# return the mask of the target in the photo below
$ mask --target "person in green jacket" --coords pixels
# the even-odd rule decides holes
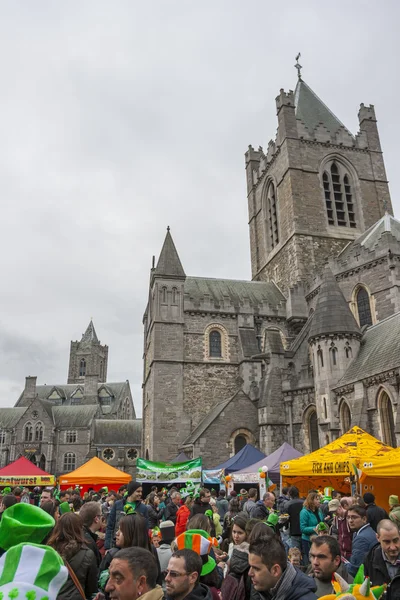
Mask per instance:
[[[318,534],[317,528],[318,524],[323,521],[323,517],[319,509],[320,505],[320,498],[319,494],[315,492],[310,492],[308,495],[304,503],[304,507],[300,512],[300,528],[302,535],[301,543],[302,543],[303,562],[306,567],[309,563],[309,554],[311,545],[310,540],[310,536]]]

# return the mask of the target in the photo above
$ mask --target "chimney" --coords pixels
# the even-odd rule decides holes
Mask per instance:
[[[27,376],[26,379],[25,387],[24,392],[24,399],[27,400],[31,400],[35,398],[36,396],[36,387],[37,377],[35,376]]]

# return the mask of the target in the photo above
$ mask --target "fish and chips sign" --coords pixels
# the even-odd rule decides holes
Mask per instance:
[[[184,483],[188,481],[195,483],[200,483],[202,475],[202,459],[198,458],[181,463],[169,463],[148,461],[148,460],[137,458],[137,471],[136,480],[145,483]]]
[[[349,475],[352,471],[350,461],[322,462],[312,461],[312,474],[343,475]]]

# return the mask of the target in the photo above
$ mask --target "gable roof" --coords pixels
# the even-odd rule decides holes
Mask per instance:
[[[154,271],[154,275],[170,277],[175,277],[184,278],[185,274],[168,226],[167,232],[161,252],[156,267]]]
[[[294,97],[296,118],[302,121],[311,133],[321,123],[332,133],[336,133],[339,128],[343,127],[351,134],[347,128],[343,124],[308,85],[301,79],[299,79],[296,86]]]
[[[200,422],[186,439],[180,446],[183,447],[187,445],[194,444],[208,428],[212,423],[223,411],[228,405],[231,401],[236,395],[223,401],[215,405]]]
[[[28,407],[16,407],[12,408],[0,408],[0,419],[1,427],[6,430],[7,429],[11,429],[15,427],[28,409]]]
[[[363,336],[360,349],[357,356],[353,360],[345,374],[335,387],[338,388],[387,371],[400,367],[400,311],[366,330]]]
[[[309,334],[309,339],[329,334],[338,334],[340,333],[361,336],[361,332],[357,323],[329,266],[326,266],[324,273],[322,283],[319,290],[316,308],[313,317]]]
[[[384,233],[390,234],[396,242],[400,242],[400,222],[387,212],[386,214],[353,242],[347,246],[345,248],[339,256],[339,258],[343,254],[348,252],[350,248],[354,248],[355,246],[359,246],[367,250],[372,251],[378,246]]]

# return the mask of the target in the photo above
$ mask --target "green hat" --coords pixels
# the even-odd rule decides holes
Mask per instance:
[[[59,505],[59,511],[61,515],[65,514],[66,513],[71,512],[70,506],[68,502],[65,501]]]
[[[25,503],[18,503],[4,510],[0,525],[0,548],[7,550],[13,546],[23,543],[40,543],[55,526],[55,522],[52,516],[38,507]]]
[[[12,492],[11,487],[5,487],[2,492],[3,495],[11,494]]]
[[[202,558],[203,565],[200,576],[204,576],[212,572],[216,566],[216,562],[209,554],[214,541],[204,530],[191,530],[183,533],[177,537],[175,541],[178,547],[178,550],[187,549],[193,550],[195,552]]]
[[[279,516],[278,513],[272,512],[271,511],[267,519],[266,524],[272,527],[275,527],[277,524],[279,520]]]
[[[68,571],[58,553],[52,547],[30,544],[19,544],[10,548],[0,559],[0,590],[1,598],[24,598],[56,600],[58,594],[68,577]]]
[[[206,514],[204,515],[211,519],[213,518],[213,511],[211,509],[207,509],[204,514]]]

